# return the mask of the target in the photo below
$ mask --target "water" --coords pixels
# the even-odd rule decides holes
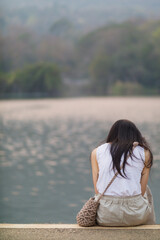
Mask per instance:
[[[75,217],[77,213],[81,208],[86,200],[94,194],[90,160],[90,152],[98,143],[106,137],[109,129],[113,122],[118,119],[123,117],[134,120],[139,128],[151,144],[155,158],[151,173],[149,180],[149,185],[152,191],[156,212],[157,224],[160,224],[160,213],[159,202],[160,196],[159,187],[160,173],[159,175],[160,165],[159,145],[160,139],[160,132],[159,111],[157,106],[160,102],[159,99],[137,98],[115,98],[78,98],[80,99],[38,100],[29,100],[1,101],[0,120],[1,133],[0,160],[0,223],[76,223]],[[139,102],[138,106],[134,107],[135,102]],[[148,110],[144,110],[147,102]]]

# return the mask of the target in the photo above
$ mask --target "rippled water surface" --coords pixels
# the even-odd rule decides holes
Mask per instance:
[[[76,223],[75,216],[88,198],[94,194],[90,161],[90,152],[101,141],[107,136],[109,129],[114,121],[121,118],[127,118],[134,121],[150,143],[154,154],[154,161],[149,180],[149,185],[152,191],[156,212],[157,223],[160,224],[160,211],[159,204],[160,194],[159,190],[160,176],[160,154],[159,150],[160,138],[160,114],[158,106],[160,106],[160,99],[144,98],[80,98],[76,99],[45,100],[29,100],[1,101],[0,118],[0,136],[1,140],[0,151],[0,223]]]

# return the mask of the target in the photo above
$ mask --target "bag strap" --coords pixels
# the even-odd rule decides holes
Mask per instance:
[[[99,197],[97,200],[97,203],[99,201],[104,194],[105,192],[113,182],[117,176],[118,174],[118,172],[116,172],[114,176],[109,183],[103,192]],[[134,149],[138,144],[138,142],[134,142],[133,144],[132,153]],[[120,170],[121,170],[123,166],[123,162],[120,168]],[[128,153],[127,159],[128,159],[130,155]]]

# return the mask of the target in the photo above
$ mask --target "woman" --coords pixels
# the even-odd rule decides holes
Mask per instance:
[[[95,197],[96,201],[98,198],[117,171],[118,171],[118,175],[106,191],[100,200],[100,204],[97,211],[96,221],[98,225],[105,226],[132,226],[144,224],[155,224],[155,214],[152,194],[148,185],[149,173],[153,163],[153,156],[150,148],[147,142],[133,122],[123,119],[115,122],[111,128],[107,137],[100,145],[91,152],[92,175],[95,192]],[[123,162],[123,167],[120,171],[120,167]]]

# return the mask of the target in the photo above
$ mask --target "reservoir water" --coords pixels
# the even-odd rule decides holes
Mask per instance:
[[[142,97],[122,98],[92,97],[85,97],[81,98],[46,99],[26,100],[0,100],[0,137],[1,141],[0,148],[0,223],[76,223],[76,215],[87,199],[94,194],[90,160],[90,153],[107,135],[110,128],[114,121],[124,118],[134,121],[139,129],[149,142],[153,151],[154,156],[154,160],[149,179],[149,185],[152,191],[156,213],[156,223],[160,225],[160,209],[159,205],[160,195],[159,187],[160,177],[160,98],[146,98]]]

